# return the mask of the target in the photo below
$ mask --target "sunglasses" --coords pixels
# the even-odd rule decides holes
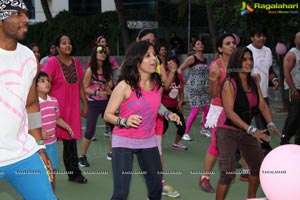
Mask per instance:
[[[96,50],[98,54],[99,53],[102,54],[102,53],[107,54],[105,47],[102,46],[98,46]]]

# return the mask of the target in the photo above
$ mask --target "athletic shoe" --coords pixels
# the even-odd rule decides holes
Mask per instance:
[[[182,138],[183,140],[187,141],[191,141],[193,139],[188,135],[190,134],[184,134]]]
[[[199,188],[204,191],[206,192],[213,193],[215,192],[214,188],[212,187],[208,178],[203,178],[202,181],[200,176],[199,183]]]
[[[106,137],[110,137],[110,133],[108,132],[104,132],[104,136]]]
[[[184,145],[180,143],[175,144],[177,143],[173,143],[172,146],[172,148],[180,150],[185,150],[186,151],[188,149],[187,146]]]
[[[201,135],[207,137],[211,137],[211,134],[209,130],[201,128],[203,129],[200,131],[200,133]]]
[[[91,139],[92,141],[96,141],[97,139],[93,136]]]
[[[78,175],[76,176],[72,176],[68,178],[68,181],[73,182],[80,184],[86,184],[87,183],[87,179],[83,176],[82,175]]]
[[[107,156],[107,160],[112,160],[112,152],[108,152]]]
[[[169,185],[167,185],[163,186],[163,188],[162,195],[170,197],[176,198],[180,196],[180,193],[179,192],[175,190],[175,188]]]
[[[84,156],[80,156],[79,159],[79,166],[82,167],[88,167],[89,165],[89,164],[85,155]]]
[[[110,126],[106,126],[105,129],[104,136],[106,137],[110,137],[111,130]]]

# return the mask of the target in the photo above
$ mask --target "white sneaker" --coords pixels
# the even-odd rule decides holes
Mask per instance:
[[[183,140],[187,141],[191,141],[193,139],[188,135],[190,134],[184,134],[182,138]]]
[[[211,134],[209,130],[207,129],[202,129],[201,131],[200,129],[200,134],[206,137],[211,137]]]

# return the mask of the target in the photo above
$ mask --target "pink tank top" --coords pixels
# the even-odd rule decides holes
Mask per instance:
[[[222,108],[222,102],[220,94],[221,89],[223,82],[227,75],[226,69],[225,68],[222,64],[220,60],[221,59],[216,59],[218,60],[214,60],[211,64],[209,68],[211,70],[213,65],[214,65],[215,62],[219,68],[221,73],[220,72],[220,77],[218,79],[218,92],[217,97],[216,97],[211,100],[211,104],[218,106],[221,106]]]
[[[122,128],[115,126],[113,130],[113,134],[125,137],[131,138],[142,139],[149,138],[155,135],[155,126],[158,110],[161,104],[161,94],[160,90],[155,87],[152,91],[147,91],[142,88],[141,89],[142,96],[138,98],[134,90],[131,91],[129,98],[122,102],[120,106],[120,110],[119,117],[123,118],[127,118],[131,115],[136,114],[142,116],[142,124],[137,128]]]
[[[89,87],[90,89],[95,91],[96,90],[100,92],[101,92],[105,91],[106,80],[105,79],[103,75],[104,74],[98,74],[98,76],[96,79],[95,75],[92,75]],[[106,100],[109,98],[104,98],[99,96],[89,95],[91,94],[86,94],[86,97],[88,101],[102,100]]]

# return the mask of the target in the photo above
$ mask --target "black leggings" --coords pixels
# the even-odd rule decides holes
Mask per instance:
[[[167,107],[167,109],[174,113],[175,113],[179,116],[182,123],[182,125],[178,125],[175,121],[174,124],[176,125],[177,129],[177,135],[183,136],[185,132],[186,126],[185,120],[183,115],[177,108],[173,108]],[[163,132],[164,134],[167,130],[169,126],[169,121],[164,118],[164,132]]]
[[[128,196],[131,177],[131,174],[136,175],[143,174],[144,176],[148,191],[148,196],[149,200],[160,200],[162,191],[162,169],[161,162],[159,154],[157,147],[142,149],[134,149],[124,148],[118,147],[120,148],[112,148],[112,164],[114,184],[114,189],[113,194],[111,200],[126,200]],[[132,171],[134,155],[135,153],[140,167],[140,171]]]

